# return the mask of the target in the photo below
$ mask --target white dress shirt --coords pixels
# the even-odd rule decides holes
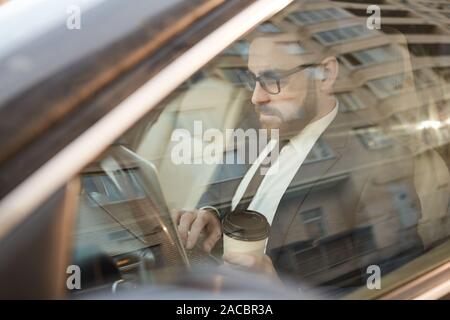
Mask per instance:
[[[290,139],[290,142],[281,150],[278,158],[272,165],[267,172],[249,206],[248,209],[264,214],[271,225],[280,201],[295,175],[303,163],[305,159],[321,135],[336,117],[338,110],[338,101],[336,104],[332,111],[323,117],[309,124],[296,136]],[[269,143],[249,169],[239,185],[232,199],[232,211],[236,207],[246,190],[248,185],[259,166],[261,162],[274,146]]]

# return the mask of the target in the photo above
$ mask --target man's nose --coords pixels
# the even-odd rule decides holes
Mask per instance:
[[[259,82],[257,82],[254,90],[252,95],[252,99],[251,100],[254,105],[259,105],[264,104],[270,101],[270,97],[268,93],[262,88]]]

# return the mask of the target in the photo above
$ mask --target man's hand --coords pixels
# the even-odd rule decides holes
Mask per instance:
[[[178,210],[173,212],[172,216],[177,227],[181,242],[188,249],[192,249],[197,242],[202,231],[206,232],[206,238],[203,244],[203,250],[209,253],[219,239],[221,238],[222,232],[221,224],[216,214],[208,209],[201,210],[194,210],[190,211],[186,210]]]
[[[278,276],[271,259],[269,256],[234,252],[228,252],[223,255],[223,260],[232,265],[240,267],[249,271],[252,271],[262,273],[278,279]]]

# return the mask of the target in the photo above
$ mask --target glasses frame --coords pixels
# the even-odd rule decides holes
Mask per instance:
[[[254,91],[256,87],[256,83],[260,84],[261,88],[269,94],[274,95],[281,93],[281,87],[280,83],[281,79],[285,78],[291,75],[304,70],[311,67],[316,67],[321,64],[314,63],[306,64],[300,65],[291,69],[282,71],[276,71],[276,74],[271,74],[270,76],[264,73],[273,71],[265,71],[262,75],[257,76],[252,72],[248,69],[246,72],[247,79],[252,79],[252,83],[245,81],[246,85],[250,91]],[[276,81],[277,89],[275,92],[270,91],[264,81],[264,77],[269,77]]]

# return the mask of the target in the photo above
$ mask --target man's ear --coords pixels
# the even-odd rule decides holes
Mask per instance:
[[[325,93],[330,94],[333,92],[333,86],[337,78],[339,70],[338,60],[334,57],[328,57],[322,60],[320,68],[322,68],[323,76],[321,80],[317,81],[317,85],[320,90]]]

